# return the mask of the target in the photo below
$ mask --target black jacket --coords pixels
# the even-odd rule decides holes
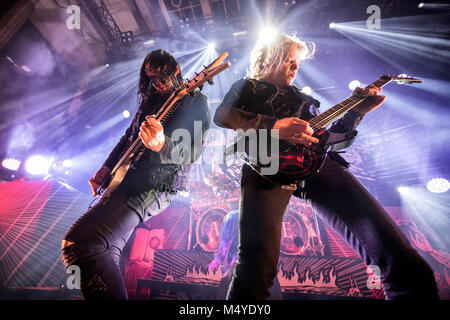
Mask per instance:
[[[319,114],[320,102],[310,96],[303,93],[295,86],[290,87],[292,97],[295,107],[290,110],[290,114],[286,114],[286,109],[282,110],[281,106],[277,102],[277,97],[279,92],[276,86],[270,83],[249,78],[243,78],[234,83],[215,112],[214,121],[218,126],[226,128],[247,130],[250,129],[272,129],[276,121],[282,118],[295,116],[307,121]],[[353,130],[357,127],[362,119],[360,114],[350,109],[341,119],[337,121],[330,127],[329,131],[338,133],[342,133]],[[349,164],[336,153],[330,152],[330,157],[346,166]]]
[[[163,125],[166,143],[158,153],[146,148],[143,155],[135,165],[134,169],[130,168],[122,183],[130,197],[129,204],[133,206],[145,207],[145,202],[150,191],[159,190],[174,193],[180,190],[186,190],[189,179],[190,164],[196,161],[201,156],[204,132],[210,127],[211,119],[211,114],[207,96],[197,91],[194,96],[185,96],[178,102],[179,106],[174,114]],[[145,119],[145,116],[155,114],[165,102],[170,94],[162,96],[153,92],[147,102],[141,103],[130,125],[106,160],[103,165],[112,169],[138,136],[140,126]],[[175,141],[171,138],[174,131],[182,128],[188,130],[192,141],[184,141],[180,139]],[[185,155],[185,160],[181,165],[178,160],[174,163],[174,154],[178,159],[189,149],[174,147],[181,143],[190,143],[191,154]],[[194,121],[201,123],[201,130],[195,130]]]

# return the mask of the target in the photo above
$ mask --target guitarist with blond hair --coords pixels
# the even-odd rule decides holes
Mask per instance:
[[[313,177],[292,183],[281,181],[275,177],[263,175],[253,163],[244,164],[242,171],[240,200],[239,251],[233,278],[228,293],[228,299],[267,299],[277,271],[283,215],[292,195],[301,197],[310,202],[323,220],[336,230],[360,255],[367,265],[377,265],[380,271],[380,276],[387,299],[438,299],[438,293],[432,270],[414,249],[383,208],[346,168],[347,162],[335,153],[331,153],[326,159],[322,168]],[[295,37],[280,34],[272,43],[257,43],[251,55],[248,77],[235,82],[216,111],[214,118],[215,123],[224,128],[248,130],[268,129],[277,132],[280,142],[292,143],[301,145],[306,154],[320,142],[313,129],[319,129],[318,123],[308,121],[316,116],[320,116],[318,110],[319,102],[310,96],[303,93],[293,84],[301,62],[312,55],[313,47]],[[336,133],[352,132],[364,116],[380,106],[386,97],[379,95],[381,88],[372,86],[363,89],[358,87],[344,106],[359,103],[349,111],[327,131]],[[286,176],[295,171],[290,168],[286,172]],[[287,159],[304,158],[295,155]],[[284,166],[280,160],[280,170]]]

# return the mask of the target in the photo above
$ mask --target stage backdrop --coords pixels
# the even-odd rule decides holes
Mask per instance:
[[[23,288],[42,290],[50,288],[61,289],[65,284],[67,277],[60,250],[61,240],[68,229],[87,209],[92,198],[59,181],[30,181],[19,180],[10,182],[0,182],[0,289]],[[230,211],[223,205],[199,209],[193,207],[187,198],[177,197],[165,211],[136,228],[125,250],[122,265],[130,298],[134,298],[138,279],[187,284],[194,286],[199,285],[218,288],[221,278],[220,273],[210,273],[207,266],[214,256],[222,218]],[[278,279],[285,299],[307,298],[311,296],[341,298],[359,297],[368,298],[383,298],[383,293],[373,277],[375,271],[367,267],[354,251],[331,229],[325,225],[306,205],[293,201],[286,214],[283,226],[282,250],[278,272]],[[450,299],[450,261],[448,252],[434,248],[425,230],[408,217],[401,207],[388,207],[387,210],[422,256],[427,260],[434,270],[442,298]],[[166,292],[165,298],[181,297]],[[184,298],[200,298],[187,293]],[[148,294],[149,285],[143,290]]]

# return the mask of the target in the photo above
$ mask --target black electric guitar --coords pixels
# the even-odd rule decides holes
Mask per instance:
[[[188,94],[193,95],[195,90],[198,88],[202,89],[205,82],[207,82],[212,85],[213,83],[213,77],[215,76],[230,66],[229,62],[220,63],[228,56],[228,52],[224,52],[219,57],[190,80],[186,80],[180,87],[176,88],[164,104],[155,115],[155,118],[163,124],[174,114],[179,104],[175,103]],[[123,180],[130,167],[140,159],[146,148],[139,137],[138,137],[120,159],[104,182],[97,191],[97,194],[104,196],[109,194],[118,187]]]
[[[356,130],[345,134],[339,134],[331,133],[324,128],[341,117],[347,112],[367,98],[353,94],[348,98],[340,102],[326,111],[308,121],[309,125],[314,131],[313,136],[319,139],[319,143],[312,145],[308,147],[300,144],[293,144],[280,140],[279,167],[277,174],[264,176],[266,179],[280,183],[287,188],[291,187],[295,189],[295,183],[309,179],[316,175],[322,166],[326,158],[329,151],[335,151],[343,149],[351,145],[356,136]],[[406,84],[421,83],[422,81],[411,77],[401,76],[383,75],[367,87],[371,86],[382,87],[392,81],[402,84]],[[264,166],[260,164],[254,164],[247,162],[259,173]]]

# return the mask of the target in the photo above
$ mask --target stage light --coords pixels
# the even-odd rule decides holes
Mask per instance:
[[[245,36],[247,35],[247,31],[245,29],[244,31],[236,32],[233,33],[233,37],[238,37]]]
[[[312,91],[312,89],[310,87],[306,86],[302,88],[301,91],[303,93],[309,95],[311,95]]]
[[[26,65],[22,65],[20,68],[24,71],[28,73],[32,72],[32,69]]]
[[[332,23],[329,24],[329,28],[332,29],[334,29],[336,26],[336,24],[332,22]]]
[[[65,159],[67,160],[62,161],[62,166],[66,168],[68,168],[72,167],[72,161],[69,159]]]
[[[275,38],[278,32],[277,32],[276,28],[272,27],[263,27],[260,32],[258,41],[263,43],[266,44],[267,44],[273,41]]]
[[[435,179],[431,179],[427,184],[427,188],[430,192],[435,193],[443,193],[449,190],[450,186],[450,182],[447,180],[443,178],[433,178]]]
[[[410,189],[408,187],[404,186],[400,186],[396,188],[398,189],[397,190],[400,194],[405,195],[409,193]]]
[[[131,114],[130,113],[128,110],[124,110],[122,113],[123,117],[125,118],[129,118]]]
[[[53,161],[53,159],[48,157],[46,157],[39,155],[29,157],[25,163],[25,168],[27,172],[33,175],[47,175]]]
[[[209,44],[208,42],[208,50],[210,51],[214,51],[215,49],[215,43],[214,42],[210,42]]]
[[[11,158],[7,158],[2,161],[2,166],[7,169],[10,170],[14,171],[18,170],[19,167],[21,162],[19,160]]]
[[[354,90],[358,87],[362,86],[361,85],[359,81],[358,80],[354,80],[350,82],[349,85],[349,89],[353,91]]]
[[[422,8],[424,6],[424,2],[423,4],[422,2],[418,4],[418,8]]]
[[[104,65],[107,67],[111,66],[107,63]]]

